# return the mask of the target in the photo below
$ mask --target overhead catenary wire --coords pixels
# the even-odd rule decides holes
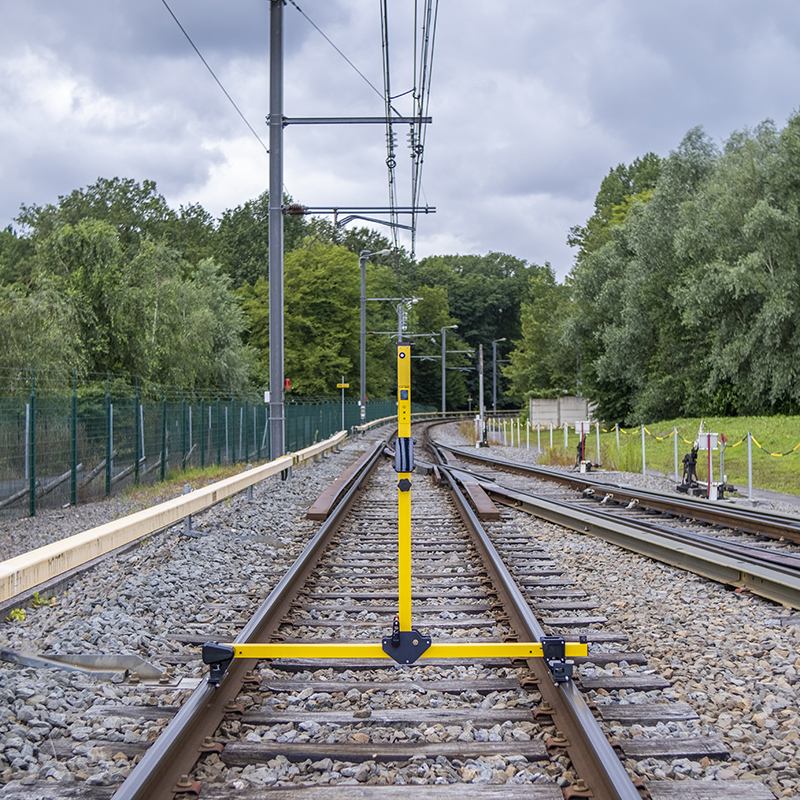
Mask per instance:
[[[427,131],[421,120],[429,112],[431,82],[435,44],[435,39],[438,17],[438,0],[423,0],[425,5],[420,39],[419,43],[416,32],[420,29],[418,15],[419,2],[415,3],[415,35],[414,46],[415,50],[414,69],[415,106],[414,115],[420,120],[411,129],[409,144],[412,149],[412,191],[411,206],[417,207],[422,189],[422,169]],[[416,215],[412,215],[412,236],[411,255],[413,263],[415,253],[416,231]]]
[[[161,1],[183,34],[227,98],[253,135],[266,152],[269,152],[268,148],[251,125],[205,59],[179,20],[166,1],[166,0]]]
[[[384,98],[386,113],[386,135],[387,155],[386,160],[389,195],[390,221],[392,233],[393,248],[396,253],[398,249],[398,229],[399,219],[395,210],[397,205],[397,196],[395,176],[396,160],[394,134],[391,118],[392,105],[391,100],[391,63],[390,58],[388,8],[387,0],[381,0],[381,25],[384,89]],[[412,223],[412,236],[413,234],[413,221]]]
[[[411,124],[409,131],[409,143],[411,147],[412,167],[411,181],[412,205],[416,206],[424,192],[422,186],[422,168],[426,135],[426,130],[423,116],[427,116],[430,103],[430,90],[436,28],[438,17],[438,0],[415,0],[414,26],[413,83],[412,89],[391,95],[391,64],[389,44],[388,0],[381,0],[380,5],[384,89],[382,93],[294,0],[287,0],[298,12],[384,102],[386,122],[387,171],[389,194],[389,209],[394,250],[399,251],[398,236],[396,169],[396,146],[393,117],[403,117],[392,101],[411,94],[413,99],[414,115],[419,120]],[[415,259],[416,224],[417,215],[412,213],[411,230],[411,261]]]

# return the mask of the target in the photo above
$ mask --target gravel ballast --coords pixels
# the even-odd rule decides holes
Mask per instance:
[[[154,740],[168,721],[168,716],[108,716],[92,709],[103,705],[178,706],[191,690],[189,683],[206,675],[197,650],[179,641],[177,635],[218,633],[243,615],[230,606],[263,599],[317,528],[303,516],[320,491],[367,447],[374,435],[352,441],[324,461],[297,468],[289,482],[271,478],[255,488],[252,504],[242,494],[193,519],[198,538],[182,536],[182,522],[79,578],[51,605],[28,610],[26,619],[1,625],[0,646],[42,654],[133,653],[162,668],[174,663],[175,673],[170,686],[145,688],[60,670],[36,670],[0,662],[0,795],[13,797],[14,787],[46,781],[111,787],[126,777],[132,766],[129,747]],[[627,768],[645,778],[741,779],[763,782],[776,797],[800,797],[798,673],[800,669],[800,615],[754,596],[742,594],[590,538],[514,512],[513,523],[548,550],[589,595],[598,600],[611,628],[629,633],[631,649],[648,655],[648,667],[582,665],[582,675],[654,672],[673,682],[660,701],[689,703],[699,715],[697,721],[659,723],[675,737],[715,735],[726,743],[732,755],[727,761],[631,762]],[[7,540],[15,543],[74,533],[125,513],[118,500],[4,524]],[[517,781],[537,781],[540,772],[524,765],[497,764],[497,775],[478,763],[463,765],[458,778],[478,783],[518,776]],[[325,784],[337,769],[344,778],[362,783],[381,772],[381,764],[351,765],[311,765]],[[428,784],[446,779],[446,768],[420,764],[400,777]],[[597,704],[643,702],[647,697],[623,691],[589,693]],[[261,775],[264,785],[290,778],[294,766],[277,760]],[[620,737],[656,735],[657,730],[609,725],[609,732]],[[457,431],[439,428],[435,437],[455,446],[465,446]],[[324,707],[329,699],[308,694],[302,708]],[[611,480],[634,484],[659,479],[636,475],[624,480],[615,472]],[[499,447],[494,452],[507,458],[535,452]],[[465,731],[441,732],[433,727],[421,736],[461,736]],[[365,707],[364,698],[351,697],[348,707]],[[501,739],[514,733],[502,729],[492,732]],[[187,689],[175,684],[188,678]]]

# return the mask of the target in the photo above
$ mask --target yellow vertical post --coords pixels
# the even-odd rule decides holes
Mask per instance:
[[[395,466],[398,476],[398,571],[399,627],[401,631],[411,631],[411,491],[410,474],[413,467],[413,444],[411,440],[411,368],[411,347],[407,344],[399,343],[397,349],[398,391],[398,435]]]

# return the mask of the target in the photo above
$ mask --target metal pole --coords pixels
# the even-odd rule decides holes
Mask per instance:
[[[113,437],[113,430],[112,411],[113,405],[110,401],[110,396],[107,388],[106,403],[106,443],[105,490],[105,495],[109,496],[111,492],[112,466],[111,459],[111,453],[113,449],[112,439]]]
[[[341,394],[341,430],[345,430],[345,402],[344,375],[342,375],[341,381],[342,385]]]
[[[366,418],[366,305],[366,261],[370,251],[363,250],[359,255],[360,276],[360,387],[360,425],[365,424]]]
[[[201,469],[204,469],[205,465],[206,433],[204,429],[205,421],[205,401],[203,397],[201,397],[200,406],[200,463]],[[209,431],[211,427],[210,422],[210,407],[209,410]]]
[[[25,426],[24,449],[24,480],[28,481],[30,476],[30,466],[29,462],[30,454],[30,404],[26,404],[25,409]]]
[[[270,347],[270,437],[272,458],[283,456],[285,451],[284,416],[284,313],[283,290],[283,112],[283,0],[271,0],[270,29],[270,112],[269,119],[270,151],[269,212],[269,325]]]
[[[677,428],[675,425],[673,428],[674,442],[674,470],[675,480],[677,483],[680,479],[678,473],[678,439]]]
[[[187,438],[187,411],[186,400],[184,396],[181,403],[181,467],[185,472],[186,466],[186,458],[187,448],[186,444]]]
[[[73,391],[71,405],[71,470],[70,493],[70,505],[77,505],[77,403],[76,380],[75,372],[73,374]]]
[[[479,406],[480,428],[480,437],[482,443],[485,437],[485,413],[484,392],[483,345],[479,343],[479,362],[478,366],[479,372]]]
[[[140,432],[143,436],[143,431],[141,431],[139,397],[138,376],[136,382],[134,402],[134,437],[135,441],[134,446],[134,484],[139,485],[139,467],[141,455],[140,448]],[[144,448],[142,446],[142,453]]]
[[[598,466],[601,462],[600,449],[600,432],[599,421],[596,424],[596,434],[597,456],[597,460]]]
[[[167,401],[166,396],[162,394],[162,431],[160,477],[160,481],[164,483],[166,470],[167,452]]]
[[[31,390],[29,402],[30,406],[30,435],[29,446],[30,450],[29,463],[29,514],[31,517],[36,516],[36,426],[35,407],[36,403],[35,390],[35,371],[31,370]]]
[[[642,455],[642,475],[646,474],[645,451],[645,427],[643,424],[641,427],[641,433]]]
[[[221,400],[218,396],[216,401],[217,411],[217,430],[216,434],[217,448],[217,463],[219,467],[222,463],[222,452],[221,448],[222,444],[221,439]],[[226,418],[227,416],[227,407],[226,409]]]
[[[748,499],[752,501],[753,497],[753,488],[752,465],[752,435],[750,431],[748,431],[747,436],[748,467]]]
[[[442,416],[444,419],[446,412],[446,326],[441,329],[442,348],[441,359],[441,406]]]
[[[493,340],[492,344],[493,356],[493,379],[492,377],[493,385],[492,397],[493,399],[493,413],[496,414],[497,412],[497,403],[496,380],[496,362],[497,342]]]

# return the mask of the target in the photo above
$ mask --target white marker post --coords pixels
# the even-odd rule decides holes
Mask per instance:
[[[715,433],[703,433],[698,438],[698,446],[700,450],[707,450],[708,454],[707,459],[708,472],[707,487],[707,496],[709,500],[717,500],[717,487],[712,487],[712,450],[718,449],[719,434]]]

